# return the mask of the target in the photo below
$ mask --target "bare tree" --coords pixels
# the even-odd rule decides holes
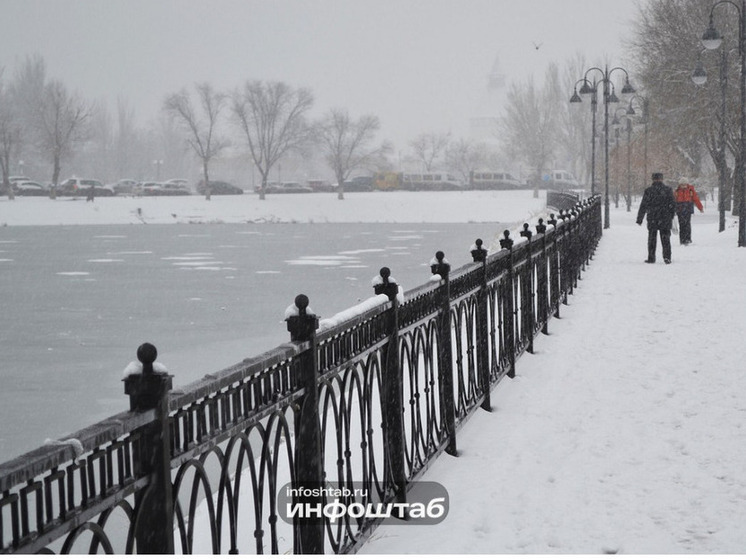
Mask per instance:
[[[375,136],[380,128],[380,123],[378,117],[371,115],[364,115],[354,121],[346,110],[338,109],[332,109],[317,125],[317,134],[320,141],[320,147],[328,164],[335,174],[338,185],[338,199],[344,199],[344,182],[349,178],[349,174],[355,169],[371,166],[376,163],[390,151],[390,146],[385,142],[379,145],[374,145]]]
[[[540,177],[551,159],[556,145],[557,129],[557,118],[554,101],[557,93],[551,89],[550,79],[541,92],[535,85],[532,77],[520,85],[514,84],[509,88],[504,116],[501,122],[507,151],[511,156],[525,161],[534,171],[533,179],[535,188],[539,183]]]
[[[699,40],[708,24],[712,3],[699,0],[652,0],[639,10],[632,46],[641,84],[652,101],[650,114],[652,143],[651,162],[659,170],[697,176],[704,174],[702,153],[708,154],[722,184],[721,199],[724,211],[731,208],[731,187],[740,183],[744,174],[735,172],[742,164],[739,160],[739,133],[740,95],[738,85],[740,81],[737,49],[739,36],[738,19],[730,7],[713,11],[714,24],[725,39],[717,52],[704,51]],[[707,83],[696,87],[691,80],[692,71],[698,65],[707,70]],[[671,160],[672,148],[677,156]]]
[[[450,133],[441,134],[433,133],[423,133],[416,137],[410,144],[416,159],[423,164],[426,172],[430,173],[433,169],[434,162],[443,156],[450,142]]]
[[[2,172],[2,180],[3,188],[6,192],[9,199],[14,200],[14,193],[9,181],[11,158],[15,155],[19,148],[21,141],[21,124],[17,108],[12,101],[11,94],[3,80],[3,69],[0,67],[0,169]]]
[[[39,133],[39,140],[43,151],[52,161],[53,170],[52,175],[52,185],[58,184],[62,161],[72,155],[75,144],[85,138],[86,131],[85,127],[92,113],[90,105],[76,94],[70,94],[62,82],[54,80],[46,84],[41,100],[41,109],[38,115]]]
[[[292,151],[303,149],[309,138],[310,128],[305,117],[313,105],[314,100],[310,90],[303,88],[295,89],[282,82],[247,81],[243,89],[234,93],[232,107],[235,120],[246,139],[251,157],[261,176],[260,199],[265,199],[267,182],[271,169],[284,155]]]
[[[464,182],[468,183],[473,172],[486,164],[489,156],[487,148],[484,143],[477,143],[463,138],[450,143],[446,151],[446,161],[449,168],[460,174]]]
[[[209,163],[215,157],[228,145],[228,140],[218,135],[219,119],[226,102],[226,96],[219,92],[214,91],[210,84],[205,82],[194,85],[200,110],[195,108],[189,95],[186,90],[168,96],[165,101],[164,108],[166,112],[180,123],[187,133],[187,142],[201,161],[205,188],[205,196],[208,201],[211,196],[211,191],[209,179]]]

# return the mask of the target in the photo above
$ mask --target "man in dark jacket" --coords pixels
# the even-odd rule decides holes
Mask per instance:
[[[671,263],[671,245],[670,240],[672,221],[675,214],[676,203],[672,188],[663,183],[663,173],[653,173],[652,177],[653,181],[651,186],[645,189],[636,220],[639,226],[647,213],[648,243],[648,257],[645,263],[655,263],[656,254],[657,236],[660,235],[664,261],[667,265]]]

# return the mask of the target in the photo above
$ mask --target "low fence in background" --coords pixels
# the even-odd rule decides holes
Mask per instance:
[[[568,211],[575,207],[580,202],[580,197],[577,193],[569,191],[561,191],[547,190],[547,206],[554,209]]]
[[[403,512],[408,490],[441,452],[457,454],[457,431],[464,421],[479,408],[490,410],[490,392],[505,376],[514,377],[516,360],[524,351],[532,352],[534,339],[574,289],[602,234],[600,198],[594,196],[546,224],[539,220],[534,234],[527,223],[515,245],[506,230],[499,251],[489,255],[478,240],[472,251],[473,262],[452,271],[440,252],[431,264],[436,280],[402,294],[384,268],[373,299],[319,326],[305,296],[298,296],[286,316],[291,342],[172,391],[172,377],[158,366],[156,348],[144,343],[137,351],[143,370],[133,370],[124,382],[132,409],[72,434],[64,443],[43,447],[0,465],[0,551],[4,553],[223,553],[346,553],[356,551],[389,510]],[[331,484],[339,490],[333,501],[322,490]],[[290,509],[298,513],[289,521],[281,519]],[[280,495],[293,495],[287,503]]]

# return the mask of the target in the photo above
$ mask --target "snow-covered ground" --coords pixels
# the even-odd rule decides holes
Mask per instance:
[[[265,222],[288,223],[414,223],[513,222],[517,208],[529,212],[545,208],[545,191],[535,199],[531,190],[509,192],[483,191],[449,192],[383,192],[347,193],[344,200],[337,200],[337,193],[291,194],[267,195],[265,200],[261,200],[253,193],[240,196],[212,196],[209,202],[202,196],[174,197],[97,197],[94,202],[86,202],[85,198],[62,198],[51,200],[46,198],[18,197],[12,201],[0,196],[0,227],[7,225],[53,225],[209,223],[261,223]]]
[[[478,411],[458,434],[459,457],[441,456],[423,478],[442,483],[450,493],[450,514],[437,526],[380,526],[362,553],[572,554],[599,553],[656,554],[709,553],[746,553],[746,380],[744,361],[746,248],[737,248],[737,232],[731,220],[726,232],[718,234],[714,204],[704,213],[693,216],[693,244],[682,248],[674,234],[672,265],[664,265],[659,253],[657,265],[646,264],[646,229],[635,224],[636,204],[630,214],[612,207],[611,228],[605,231],[595,257],[558,320],[550,322],[550,335],[537,338],[534,355],[525,355],[518,361],[516,379],[505,379],[492,393],[493,413]]]

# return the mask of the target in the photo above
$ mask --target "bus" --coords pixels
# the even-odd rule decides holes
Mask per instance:
[[[479,190],[513,190],[525,188],[523,184],[509,173],[500,171],[499,172],[485,171],[476,171],[471,173],[470,180],[470,185],[472,189]]]

